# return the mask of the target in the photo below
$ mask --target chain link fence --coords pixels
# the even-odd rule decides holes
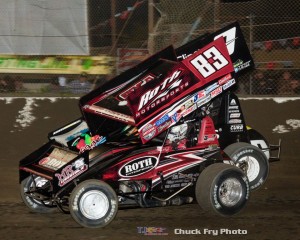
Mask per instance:
[[[273,0],[225,1],[217,0],[116,0],[87,0],[82,2],[86,10],[86,31],[83,35],[88,38],[89,50],[85,55],[64,54],[60,55],[24,55],[12,54],[8,55],[0,52],[0,95],[7,95],[21,94],[28,95],[36,94],[49,95],[57,95],[82,94],[100,86],[114,76],[137,64],[152,54],[172,44],[176,47],[180,46],[202,34],[214,31],[234,21],[239,22],[256,64],[256,70],[240,78],[237,93],[245,95],[282,95],[295,96],[300,93],[300,61],[299,57],[300,47],[300,2],[289,0],[285,1]],[[0,46],[7,34],[0,30]],[[0,20],[6,15],[5,8],[0,8]],[[56,19],[60,25],[66,24],[64,17]],[[41,9],[53,11],[48,5],[43,5]]]

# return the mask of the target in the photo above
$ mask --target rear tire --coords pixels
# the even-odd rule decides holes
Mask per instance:
[[[114,190],[106,183],[99,180],[86,180],[75,187],[71,194],[69,201],[70,212],[74,220],[79,224],[84,227],[93,228],[98,228],[103,227],[109,224],[115,217],[117,213],[118,209],[118,199],[116,194]]]
[[[247,176],[249,180],[250,185],[250,189],[253,190],[258,189],[266,180],[268,176],[269,172],[269,163],[267,158],[263,151],[257,147],[247,143],[241,142],[235,143],[230,145],[224,149],[224,152],[230,157],[234,164],[236,166],[244,171]]]
[[[243,172],[238,168],[234,166],[222,163],[217,163],[209,166],[201,173],[197,181],[196,186],[196,198],[198,203],[202,208],[203,210],[211,213],[215,215],[216,214],[224,216],[230,216],[235,214],[239,212],[243,209],[246,204],[249,197],[249,183],[247,178]]]

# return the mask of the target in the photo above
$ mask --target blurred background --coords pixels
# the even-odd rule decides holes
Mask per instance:
[[[256,70],[243,76],[239,79],[237,93],[241,95],[251,96],[262,95],[295,96],[300,95],[300,13],[300,1],[288,0],[284,1],[274,0],[248,0],[243,1],[225,0],[69,0],[0,0],[0,96],[57,96],[82,95],[101,85],[116,75],[135,65],[154,53],[172,44],[177,48],[182,45],[202,34],[212,32],[234,21],[239,22],[256,65]]]

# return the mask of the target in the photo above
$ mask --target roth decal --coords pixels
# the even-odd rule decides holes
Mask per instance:
[[[119,175],[123,177],[132,177],[140,175],[145,173],[155,168],[158,163],[158,159],[157,158],[152,156],[147,156],[149,157],[144,157],[136,159],[133,160],[125,164],[119,171]]]
[[[171,77],[169,77],[162,81],[162,82],[160,85],[153,89],[151,89],[142,95],[139,104],[138,111],[140,110],[149,103],[154,101],[166,95],[171,90],[179,86],[182,80],[178,78],[182,72],[181,70],[176,70],[176,71],[172,73]],[[160,94],[159,93],[164,90],[167,90]]]
[[[55,158],[47,157],[43,158],[43,159],[39,161],[39,165],[41,165],[48,168],[55,170],[57,170],[62,167],[62,166],[66,164],[66,162],[64,161],[59,160]]]

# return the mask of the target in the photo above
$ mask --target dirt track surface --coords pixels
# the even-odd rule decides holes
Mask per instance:
[[[1,171],[0,180],[0,235],[2,240],[9,239],[65,239],[79,240],[114,239],[222,239],[294,240],[300,239],[300,143],[300,129],[294,129],[283,134],[271,133],[277,125],[285,125],[287,119],[300,119],[299,106],[300,101],[290,102],[284,105],[275,103],[271,100],[266,101],[250,100],[242,102],[243,108],[247,123],[262,133],[274,144],[279,137],[283,139],[282,159],[280,162],[272,163],[269,178],[263,187],[251,194],[251,198],[243,211],[234,217],[227,218],[210,216],[203,212],[197,204],[186,205],[177,207],[171,207],[144,209],[134,209],[120,210],[115,220],[108,226],[102,229],[85,229],[76,224],[69,215],[58,212],[46,215],[30,213],[19,197],[18,170],[18,161],[48,140],[46,138],[48,132],[78,117],[79,113],[76,100],[62,100],[50,103],[49,100],[38,100],[32,107],[32,114],[35,118],[29,126],[23,127],[17,126],[16,119],[25,105],[25,99],[18,99],[9,104],[0,101],[0,109],[2,118],[0,123],[1,143],[0,149],[3,154],[0,158],[0,167]],[[169,234],[162,236],[145,236],[138,232],[138,227],[151,227],[164,228],[164,233]],[[247,230],[247,235],[228,235],[224,234],[216,236],[204,234],[205,229],[222,231],[222,229],[237,230]],[[182,235],[174,234],[175,229],[190,230],[198,230],[199,235]]]

